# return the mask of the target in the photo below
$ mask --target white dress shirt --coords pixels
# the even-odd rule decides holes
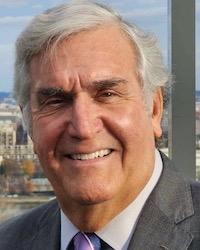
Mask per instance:
[[[159,180],[162,170],[163,166],[160,154],[156,148],[155,153],[155,164],[153,172],[148,182],[143,189],[138,195],[134,201],[119,214],[112,220],[103,228],[95,233],[103,240],[113,248],[116,250],[127,250],[130,240],[133,234],[138,220],[143,207],[146,201]],[[69,243],[74,236],[79,230],[78,230],[61,210],[61,246],[60,250],[66,250]]]

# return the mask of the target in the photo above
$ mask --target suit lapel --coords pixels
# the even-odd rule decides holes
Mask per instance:
[[[24,243],[24,250],[30,249],[31,250],[46,250],[44,249],[53,250],[59,250],[60,248],[60,211],[58,207],[57,202],[55,202],[53,206],[49,207],[42,215],[43,216],[39,216],[37,224],[37,229],[32,230],[34,233],[31,238],[26,240]]]
[[[170,169],[170,164],[168,159],[162,155],[164,166],[162,175],[156,187],[150,196],[144,207],[128,249],[141,250],[141,249],[146,250],[152,249],[169,250],[179,249],[184,250],[188,249],[193,237],[187,230],[188,228],[188,218],[194,214],[191,192],[190,187],[175,171]]]
[[[164,250],[172,250],[177,249],[186,250],[190,244],[192,240],[192,236],[186,231],[180,228],[171,221],[170,222],[169,218],[164,214],[150,200],[147,205],[149,210],[144,210],[140,219],[136,230],[133,236],[128,249],[141,250],[141,249],[146,250],[152,249],[157,250],[157,249]]]

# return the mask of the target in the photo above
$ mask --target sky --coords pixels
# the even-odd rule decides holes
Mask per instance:
[[[49,8],[58,4],[70,2],[66,0],[27,0],[0,0],[0,91],[8,92],[12,91],[13,79],[13,68],[15,57],[14,46],[16,39],[20,33],[26,26],[34,16]],[[167,6],[168,0],[105,0],[101,0],[102,3],[108,4],[120,13],[127,20],[135,23],[142,28],[147,31],[153,32],[158,38],[160,46],[164,56],[165,63],[167,64],[168,60],[168,10]],[[200,89],[200,50],[200,46],[197,46],[196,51],[196,60],[197,76],[196,74],[197,89]],[[200,0],[196,0],[196,31],[200,30]],[[196,38],[197,44],[200,43],[200,32],[196,32],[197,36]]]

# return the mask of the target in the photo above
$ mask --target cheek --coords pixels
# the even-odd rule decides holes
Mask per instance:
[[[39,118],[35,117],[33,120],[32,140],[34,144],[35,150],[38,155],[47,154],[48,154],[48,151],[53,151],[56,146],[58,140],[60,136],[61,136],[64,129],[64,125],[63,119],[60,118],[62,117],[53,118],[49,118],[45,117]]]
[[[110,126],[110,131],[113,135],[113,136],[117,137],[120,142],[126,147],[133,144],[137,145],[140,145],[136,143],[140,143],[144,141],[146,137],[152,135],[152,125],[151,120],[145,109],[146,108],[141,107],[142,103],[141,106],[135,105],[132,102],[130,105],[125,108],[119,110],[118,108],[117,112],[113,111],[109,114],[110,119],[109,120],[108,129]]]

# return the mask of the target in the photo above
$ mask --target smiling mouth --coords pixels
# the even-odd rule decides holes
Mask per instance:
[[[70,159],[77,160],[83,160],[81,161],[88,160],[92,160],[98,158],[102,158],[110,154],[111,154],[112,150],[110,149],[103,149],[105,150],[101,150],[91,153],[86,153],[70,154],[66,156],[70,158]]]

